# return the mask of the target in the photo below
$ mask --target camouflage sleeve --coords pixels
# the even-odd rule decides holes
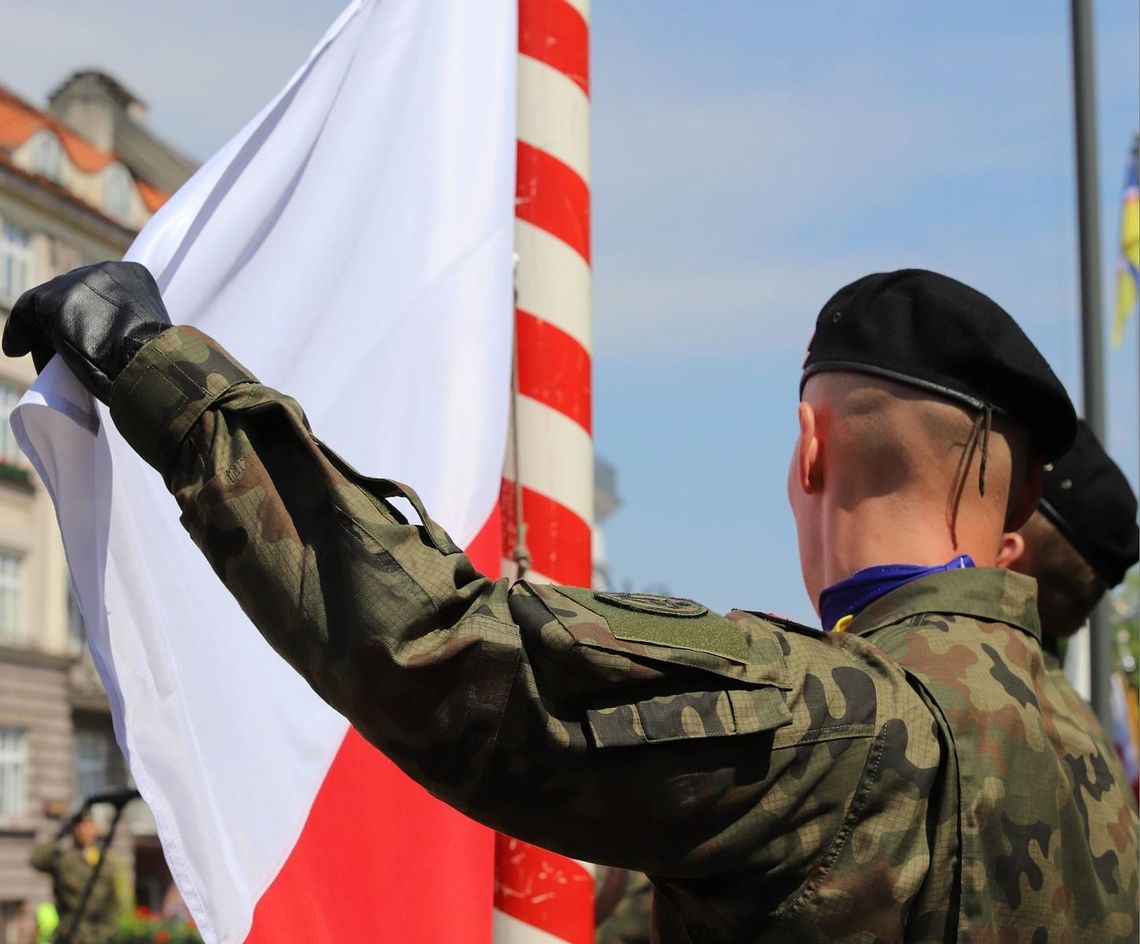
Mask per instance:
[[[29,864],[37,871],[52,873],[56,869],[60,854],[59,844],[57,840],[52,839],[41,843],[34,848],[29,858]]]
[[[450,804],[490,826],[571,855],[659,874],[700,875],[734,868],[758,855],[812,857],[841,819],[865,766],[876,719],[876,682],[833,645],[802,652],[770,623],[746,615],[724,618],[693,602],[494,581],[480,574],[404,485],[360,476],[314,438],[297,403],[259,383],[210,339],[190,328],[172,328],[140,351],[114,385],[111,414],[128,441],[162,473],[181,507],[183,523],[214,569],[273,647],[332,705],[411,776]],[[813,832],[782,845],[790,809],[817,811]],[[409,524],[388,499],[410,499],[422,522]],[[794,798],[804,790],[816,791],[807,804]]]

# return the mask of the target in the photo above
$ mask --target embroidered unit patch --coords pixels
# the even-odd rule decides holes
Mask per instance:
[[[641,612],[667,616],[692,618],[702,616],[709,612],[707,607],[689,599],[666,597],[647,594],[607,592],[595,592],[594,596],[596,600],[637,612]]]

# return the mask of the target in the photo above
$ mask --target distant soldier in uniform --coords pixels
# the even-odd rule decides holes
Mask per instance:
[[[652,884],[644,873],[598,865],[596,875],[596,902],[595,913],[597,930],[594,944],[650,944],[652,929]]]
[[[30,860],[31,867],[51,875],[57,922],[52,940],[68,944],[109,944],[114,937],[121,908],[115,884],[115,868],[110,861],[100,864],[97,827],[88,809],[75,818],[69,837],[60,836],[41,844],[33,850]],[[98,873],[92,885],[91,878],[97,869]]]
[[[1038,584],[1038,606],[1047,668],[1064,697],[1068,717],[1094,737],[1118,778],[1126,778],[1118,766],[1116,754],[1093,712],[1065,678],[1060,659],[1060,643],[1083,626],[1106,592],[1122,583],[1129,568],[1140,560],[1140,530],[1137,526],[1137,498],[1124,474],[1105,451],[1087,424],[1080,420],[1074,446],[1063,457],[1045,467],[1043,495],[1040,506],[1020,530],[1005,536],[999,563],[1035,578]]]
[[[265,637],[321,695],[406,772],[451,805],[490,826],[572,856],[645,872],[654,881],[654,933],[662,942],[867,941],[1136,942],[1139,886],[1136,813],[1086,734],[1055,723],[1056,685],[1045,669],[1033,580],[995,566],[1004,533],[1019,528],[1038,505],[1043,460],[1063,455],[1075,435],[1075,413],[1062,385],[1010,316],[989,298],[951,279],[919,269],[868,276],[839,291],[821,310],[805,362],[788,483],[805,583],[829,634],[749,611],[721,616],[690,600],[488,580],[429,517],[414,492],[398,483],[362,477],[312,436],[298,403],[263,385],[212,340],[191,327],[171,327],[150,273],[135,264],[103,264],[60,277],[20,298],[5,329],[4,351],[45,363],[56,350],[109,410],[121,433],[166,480],[192,537]],[[388,499],[407,498],[421,520],[409,523]],[[759,522],[757,540],[775,539]]]

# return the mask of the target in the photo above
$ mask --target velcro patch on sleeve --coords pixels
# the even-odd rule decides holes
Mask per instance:
[[[627,642],[664,646],[707,653],[742,664],[750,661],[745,639],[733,622],[691,600],[638,594],[619,594],[558,586],[557,591],[578,604],[603,617],[615,639]]]

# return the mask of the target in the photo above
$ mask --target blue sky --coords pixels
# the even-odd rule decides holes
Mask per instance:
[[[942,270],[991,294],[1018,318],[1080,403],[1080,361],[1068,10],[1063,0],[952,4],[799,2],[791,4],[596,1],[592,17],[595,394],[596,445],[617,467],[624,506],[606,526],[613,573],[637,589],[657,584],[723,609],[736,605],[810,619],[783,485],[803,352],[818,308],[838,286],[870,271],[915,265]],[[193,4],[156,0],[0,0],[0,81],[38,102],[72,69],[95,66],[110,70],[149,102],[154,128],[195,156],[205,157],[278,89],[341,7],[339,0],[200,0]],[[1112,304],[1111,270],[1124,157],[1140,117],[1140,4],[1103,0],[1095,8],[1106,319]],[[1133,319],[1121,350],[1108,352],[1109,448],[1135,484],[1140,463],[1136,323]]]

